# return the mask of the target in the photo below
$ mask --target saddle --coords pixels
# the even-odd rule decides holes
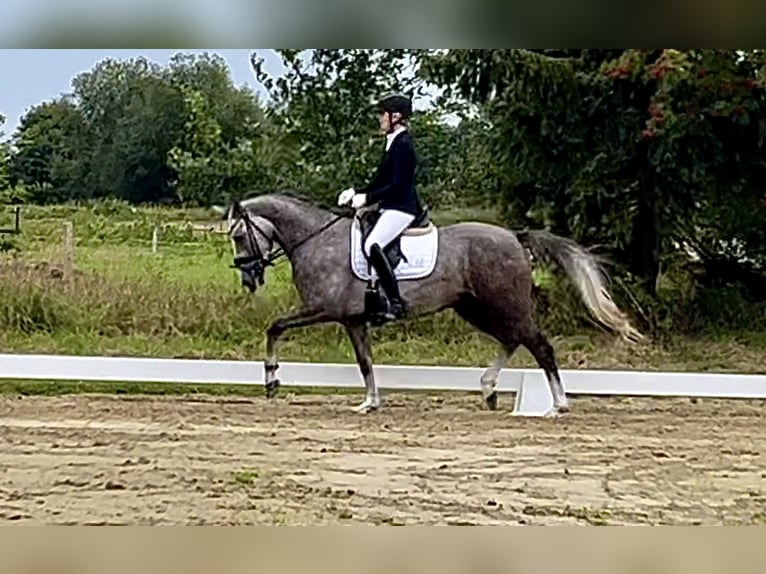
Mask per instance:
[[[398,236],[384,249],[384,254],[388,260],[393,270],[403,261],[408,262],[401,249],[401,237],[406,236],[417,236],[424,235],[430,232],[434,225],[430,218],[429,208],[425,205],[420,215]],[[362,238],[362,244],[365,242],[370,233],[380,216],[380,212],[375,206],[362,208],[357,212],[356,216],[359,222]]]

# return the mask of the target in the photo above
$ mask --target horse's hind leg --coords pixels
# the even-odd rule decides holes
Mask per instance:
[[[481,385],[482,395],[485,405],[491,410],[496,410],[498,397],[496,388],[498,379],[501,371],[504,367],[518,345],[501,345],[497,355],[492,365],[485,370],[481,377]]]
[[[544,371],[552,394],[554,403],[553,410],[550,415],[568,412],[569,408],[568,401],[560,377],[559,371],[556,363],[554,349],[547,339],[540,331],[531,319],[521,325],[517,332],[519,342],[527,348]]]
[[[506,336],[507,332],[504,320],[490,309],[473,298],[464,298],[455,307],[455,311],[465,320],[478,329],[491,336],[500,343],[498,353],[491,366],[486,369],[480,379],[483,402],[489,410],[496,410],[498,401],[497,388],[497,382],[502,369],[518,347],[518,343]]]
[[[522,308],[498,309],[482,303],[473,298],[466,298],[458,303],[455,307],[456,312],[472,325],[496,339],[502,345],[494,363],[482,374],[481,383],[483,399],[489,409],[494,410],[497,405],[496,385],[501,370],[520,344],[527,348],[544,371],[554,400],[554,414],[568,411],[568,404],[555,360],[554,350],[548,341],[529,317],[524,317],[526,310]]]
[[[380,399],[372,368],[371,348],[371,344],[368,327],[364,324],[346,324],[345,326],[353,347],[358,365],[365,382],[366,392],[365,400],[361,404],[354,408],[355,411],[363,414],[376,410],[380,407]]]

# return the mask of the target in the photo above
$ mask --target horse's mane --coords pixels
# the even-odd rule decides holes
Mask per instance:
[[[341,213],[336,205],[327,203],[323,201],[318,201],[316,198],[308,196],[305,192],[292,189],[280,189],[278,190],[264,192],[251,195],[240,200],[244,204],[253,201],[262,196],[267,196],[293,203],[301,204],[321,210],[336,214]]]

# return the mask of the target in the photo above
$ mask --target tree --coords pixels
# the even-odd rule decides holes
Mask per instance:
[[[239,88],[235,86],[225,60],[216,54],[191,54],[177,53],[172,57],[164,74],[167,80],[184,98],[188,102],[188,96],[193,90],[204,97],[207,112],[220,127],[221,142],[227,146],[236,147],[240,141],[256,139],[260,136],[263,113],[260,103],[254,93],[246,87]]]
[[[259,124],[250,125],[248,131],[230,141],[225,140],[226,133],[216,118],[209,95],[196,89],[182,87],[187,117],[185,125],[185,134],[181,142],[169,151],[168,164],[179,174],[175,188],[179,199],[184,202],[205,205],[225,201],[232,197],[241,197],[253,189],[271,183],[266,169],[259,160],[258,150],[263,143],[256,130]]]
[[[488,124],[487,141],[496,162],[502,165],[500,195],[508,207],[508,219],[517,224],[546,225],[588,243],[606,243],[647,290],[654,293],[662,253],[674,249],[674,242],[699,238],[702,228],[719,237],[733,236],[764,263],[763,236],[766,213],[758,205],[762,192],[764,104],[763,51],[699,50],[451,50],[421,55],[421,76],[447,88],[446,98],[463,97],[480,106]],[[730,221],[724,233],[713,231],[722,214]]]
[[[23,185],[27,192],[29,200],[36,203],[50,203],[70,199],[87,197],[87,192],[80,184],[83,169],[78,152],[84,146],[82,118],[76,106],[70,98],[65,97],[34,106],[21,118],[20,125],[12,137],[15,150],[12,160],[12,169],[13,179]]]
[[[340,190],[350,186],[360,186],[366,181],[380,156],[382,145],[373,106],[374,102],[387,92],[400,91],[417,94],[418,79],[406,71],[408,62],[405,50],[378,50],[358,49],[340,50],[318,49],[308,56],[300,50],[279,50],[286,72],[285,76],[276,80],[267,76],[262,70],[262,60],[254,56],[252,61],[256,77],[269,92],[272,102],[268,109],[269,120],[274,129],[272,133],[275,155],[272,163],[281,166],[279,184],[297,188],[321,201],[332,202]]]
[[[234,189],[239,191],[257,182],[259,176],[251,158],[253,145],[262,133],[260,106],[251,91],[234,87],[225,62],[217,56],[188,56],[179,54],[164,69],[141,58],[125,61],[103,60],[91,70],[75,77],[72,82],[73,94],[35,107],[23,119],[14,139],[18,152],[14,160],[14,174],[33,192],[33,200],[39,202],[112,197],[133,202],[209,202]]]
[[[166,161],[167,153],[181,137],[184,123],[182,94],[170,85],[158,65],[149,63],[144,57],[126,61],[103,60],[90,71],[80,74],[73,79],[74,96],[84,121],[86,136],[81,155],[87,169],[83,184],[93,197],[114,197],[135,202],[173,201],[173,190],[169,183],[174,176]]]
[[[167,74],[170,83],[184,96],[184,134],[168,154],[168,164],[177,172],[176,194],[181,201],[207,205],[247,194],[253,189],[269,186],[274,180],[269,175],[262,153],[267,146],[265,140],[264,114],[258,98],[248,89],[235,87],[224,60],[218,56],[178,54],[172,58]]]

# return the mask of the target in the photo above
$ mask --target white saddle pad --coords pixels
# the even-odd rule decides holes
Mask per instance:
[[[401,236],[400,241],[401,250],[408,261],[402,260],[394,271],[397,280],[411,280],[425,278],[433,272],[436,264],[438,249],[438,229],[435,225],[431,231],[423,235],[411,236]],[[351,247],[350,252],[352,272],[360,279],[367,281],[370,277],[367,260],[362,250],[362,240],[361,229],[356,218],[352,224],[350,234]]]

